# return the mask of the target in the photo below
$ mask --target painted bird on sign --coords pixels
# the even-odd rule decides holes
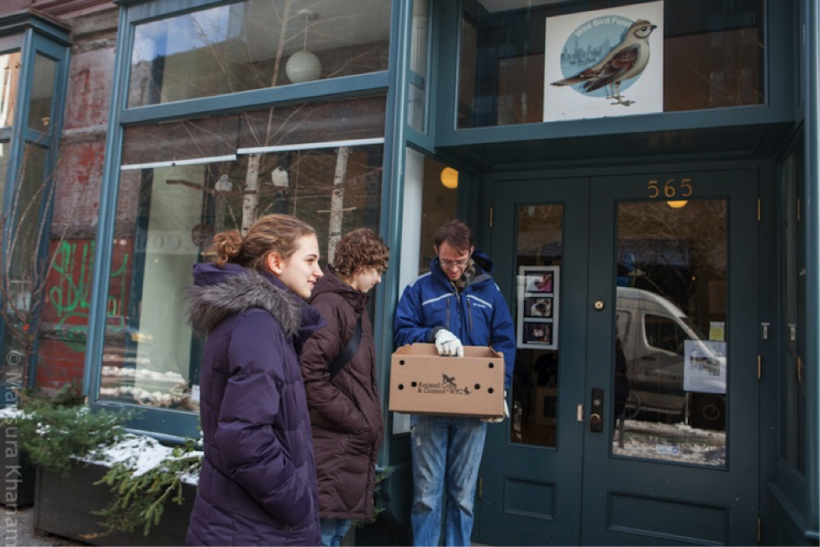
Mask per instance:
[[[650,56],[649,35],[658,27],[645,20],[641,19],[633,23],[627,31],[622,41],[611,49],[599,63],[571,77],[551,83],[555,86],[564,86],[582,83],[581,89],[588,93],[607,86],[608,90],[608,99],[615,99],[613,104],[620,104],[624,106],[630,106],[635,101],[624,100],[620,92],[620,86],[623,81],[638,77],[647,67]]]

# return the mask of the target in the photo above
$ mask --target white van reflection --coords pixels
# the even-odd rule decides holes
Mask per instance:
[[[645,290],[618,286],[617,291],[617,338],[616,349],[623,349],[623,356],[615,357],[625,361],[629,393],[625,400],[624,416],[630,418],[653,419],[666,422],[682,421],[688,415],[689,425],[696,428],[721,430],[725,429],[725,377],[721,378],[719,374],[721,366],[726,367],[725,357],[717,355],[704,343],[695,344],[695,350],[690,352],[690,359],[708,371],[714,371],[714,379],[708,393],[684,391],[684,366],[685,344],[687,340],[701,341],[706,339],[691,322],[683,311],[668,299]]]

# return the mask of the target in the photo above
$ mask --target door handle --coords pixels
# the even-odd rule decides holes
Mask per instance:
[[[600,388],[592,388],[591,393],[590,424],[590,431],[593,432],[600,433],[603,431],[604,413],[604,390]]]

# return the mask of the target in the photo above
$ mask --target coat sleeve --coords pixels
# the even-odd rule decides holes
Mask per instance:
[[[493,306],[494,313],[493,313],[491,333],[491,341],[490,346],[496,351],[500,352],[504,355],[505,371],[505,389],[509,391],[512,380],[515,362],[516,350],[516,341],[514,325],[507,303],[497,286]]]
[[[277,422],[287,424],[291,430],[297,428],[296,416],[279,416],[284,389],[290,389],[284,375],[286,363],[285,347],[287,343],[278,324],[269,314],[249,314],[232,332],[228,348],[230,365],[229,376],[219,414],[219,422],[215,437],[219,445],[226,473],[252,496],[273,518],[290,526],[300,525],[314,511],[311,486],[300,479],[290,455],[294,447],[283,446],[283,441],[274,432],[273,424]]]
[[[316,332],[307,340],[300,355],[300,363],[306,391],[309,408],[320,415],[325,421],[343,431],[350,433],[355,433],[368,427],[367,422],[358,408],[348,395],[339,390],[330,380],[329,365],[342,350],[345,342],[341,333],[347,330],[342,320],[343,314],[339,312],[339,306],[348,304],[330,302],[330,299],[315,299],[312,304],[322,315],[328,323],[327,327]]]
[[[425,325],[422,306],[420,285],[418,281],[406,288],[398,304],[394,321],[394,340],[396,348],[413,343],[433,343],[432,336],[433,330],[439,325]]]

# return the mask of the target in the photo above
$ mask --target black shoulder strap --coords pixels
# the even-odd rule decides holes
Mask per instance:
[[[361,340],[361,316],[359,316],[357,320],[356,328],[351,339],[348,343],[336,357],[328,366],[330,378],[330,382],[336,376],[351,359],[357,351]]]

